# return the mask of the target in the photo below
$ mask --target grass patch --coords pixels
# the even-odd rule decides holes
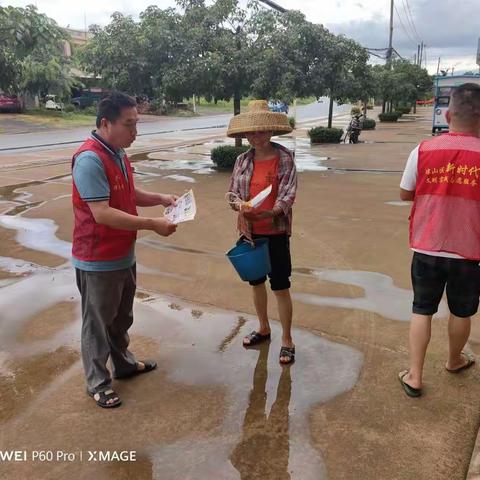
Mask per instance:
[[[70,112],[54,111],[50,111],[43,109],[28,109],[25,113],[17,115],[17,119],[27,122],[59,128],[73,127],[78,126],[95,125],[96,116],[91,114],[80,111]]]

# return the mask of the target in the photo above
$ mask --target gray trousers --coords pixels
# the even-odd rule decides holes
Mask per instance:
[[[136,265],[128,269],[108,272],[90,272],[76,269],[76,277],[77,285],[81,295],[82,305],[81,353],[86,377],[87,389],[92,394],[108,390],[111,386],[112,381],[110,373],[107,367],[107,362],[110,356],[113,376],[120,376],[127,375],[137,369],[137,362],[134,356],[128,349],[130,339],[127,333],[133,322],[133,304],[136,288]]]

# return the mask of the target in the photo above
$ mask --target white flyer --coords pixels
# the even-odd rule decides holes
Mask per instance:
[[[194,220],[196,213],[196,204],[194,194],[192,189],[178,199],[175,206],[170,206],[165,209],[164,216],[173,223],[176,224],[184,222]]]
[[[252,199],[249,202],[252,208],[255,208],[261,204],[268,196],[271,193],[272,189],[272,185],[269,185],[269,186],[259,193]]]

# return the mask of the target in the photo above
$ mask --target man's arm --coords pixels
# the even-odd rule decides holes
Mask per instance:
[[[402,188],[400,188],[400,199],[403,201],[413,201],[415,196],[415,191],[406,190]]]
[[[151,218],[132,215],[117,209],[110,207],[108,201],[99,201],[97,202],[88,202],[89,207],[96,222],[100,224],[105,225],[111,228],[118,229],[135,231],[140,230],[151,230],[162,236],[168,236],[176,231],[177,225],[171,223],[168,219],[162,218]]]
[[[400,199],[403,201],[412,201],[414,200],[417,181],[418,159],[418,151],[419,147],[417,146],[410,154],[401,180],[400,187]]]
[[[178,198],[176,195],[170,195],[146,191],[135,187],[136,205],[142,207],[147,207],[161,205],[167,207],[174,204]]]

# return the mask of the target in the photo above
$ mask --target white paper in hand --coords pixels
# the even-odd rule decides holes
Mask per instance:
[[[184,222],[194,220],[196,213],[196,204],[193,192],[193,190],[190,190],[178,199],[175,206],[170,206],[165,209],[164,216],[173,223],[176,224]]]
[[[252,199],[249,202],[252,208],[256,208],[257,207],[268,197],[272,190],[272,185],[270,185],[265,189],[263,190],[259,193]]]

